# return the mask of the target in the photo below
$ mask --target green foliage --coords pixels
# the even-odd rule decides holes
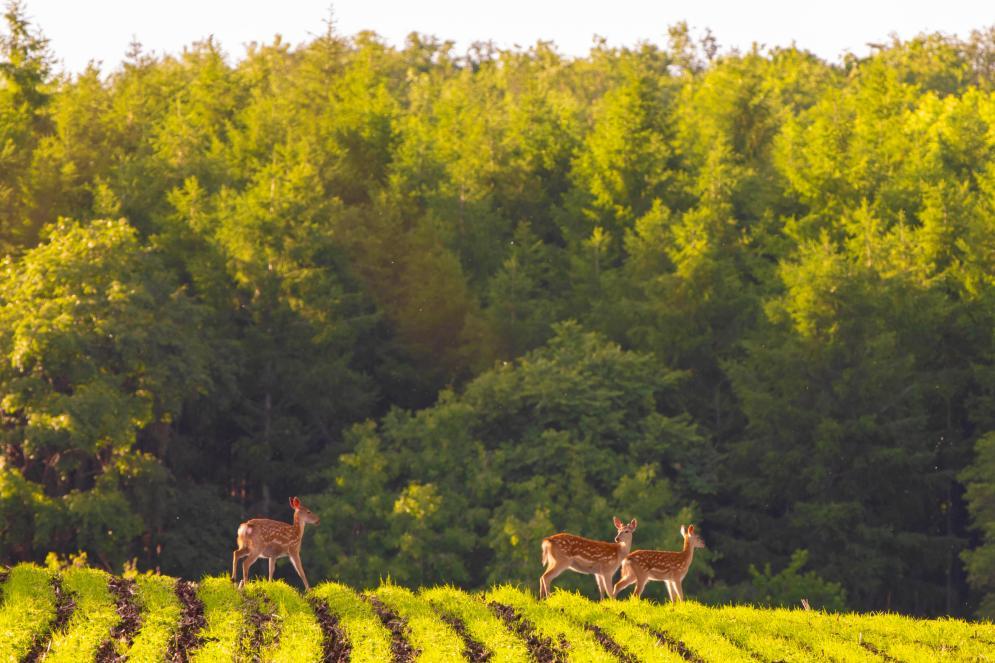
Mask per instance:
[[[206,577],[202,579],[197,590],[197,597],[203,602],[206,625],[200,634],[204,642],[194,653],[190,660],[199,661],[216,661],[231,660],[235,652],[239,651],[240,642],[244,632],[248,627],[248,621],[244,611],[244,601],[242,593],[238,591],[228,575],[218,577]]]
[[[57,77],[45,38],[20,2],[10,2],[0,32],[0,429],[0,559],[15,561],[83,553],[109,571],[127,562],[195,578],[225,568],[238,522],[253,516],[287,517],[286,497],[308,494],[324,521],[303,543],[311,576],[372,585],[385,573],[406,583],[536,582],[539,540],[560,529],[607,538],[612,515],[640,518],[637,547],[672,548],[679,521],[695,520],[711,549],[687,580],[697,596],[794,601],[798,584],[833,605],[844,590],[848,607],[928,614],[993,614],[985,436],[995,429],[995,109],[992,29],[961,38],[932,34],[888,42],[834,64],[794,47],[730,52],[681,23],[668,29],[669,43],[615,48],[600,40],[585,57],[565,58],[549,42],[511,50],[480,43],[461,55],[449,41],[414,34],[398,49],[372,33],[341,36],[330,26],[305,44],[257,43],[237,62],[212,38],[174,54],[154,57],[134,43],[121,67]],[[804,572],[751,574],[750,569],[783,569],[801,548],[810,551]],[[563,585],[591,592],[590,580],[571,574]]]
[[[439,618],[428,602],[413,593],[408,589],[388,582],[377,589],[375,595],[408,624],[406,633],[409,644],[422,653],[418,657],[420,661],[448,661],[461,658],[463,642],[452,627]]]
[[[278,640],[258,653],[266,660],[290,662],[308,660],[317,660],[321,658],[322,632],[306,601],[291,587],[280,581],[255,581],[246,585],[246,596],[262,600],[259,605],[260,612],[271,617],[268,625],[278,636]]]
[[[420,590],[419,595],[431,605],[440,615],[454,617],[462,622],[469,636],[484,646],[492,655],[491,659],[497,663],[511,663],[528,658],[528,651],[524,643],[510,634],[499,618],[493,614],[479,597],[469,594],[455,587],[447,586]]]
[[[55,594],[51,585],[52,575],[44,569],[30,564],[20,564],[10,570],[2,587],[2,602],[0,602],[0,644],[13,660],[22,660],[27,654],[37,638],[43,637],[56,614],[55,607]]]
[[[10,466],[3,471],[5,503],[39,504],[42,508],[16,518],[24,529],[16,539],[7,534],[0,543],[6,557],[19,544],[22,557],[31,555],[32,541],[49,534],[44,549],[89,550],[104,563],[116,567],[128,557],[129,547],[146,522],[157,522],[156,496],[163,491],[167,475],[160,463],[163,449],[150,453],[135,447],[139,433],[176,415],[189,391],[208,387],[208,349],[195,330],[201,309],[184,294],[170,274],[139,243],[135,231],[125,222],[100,221],[85,226],[64,221],[51,229],[50,239],[15,261],[7,259],[0,281],[0,345],[3,350],[0,378],[4,394],[2,406],[7,425],[2,435],[10,457],[19,459],[16,471]],[[55,532],[54,517],[67,529]]]
[[[770,564],[765,565],[762,571],[751,565],[750,570],[752,581],[749,587],[744,589],[735,597],[737,601],[766,606],[783,607],[795,607],[801,604],[802,599],[808,600],[809,605],[828,612],[841,612],[845,605],[845,592],[839,583],[827,582],[811,571],[799,573],[809,560],[808,550],[800,549],[794,552],[788,565],[776,574],[772,572]]]
[[[61,573],[63,590],[70,593],[75,603],[75,608],[64,630],[52,632],[50,649],[46,655],[46,660],[65,662],[84,660],[94,658],[97,650],[109,637],[110,630],[119,620],[114,600],[108,586],[109,575],[103,571],[82,567],[71,567]],[[114,651],[119,654],[123,652],[123,642],[113,641]]]
[[[573,592],[556,589],[548,600],[537,601],[530,592],[505,585],[475,595],[451,586],[409,590],[387,581],[371,592],[407,622],[401,637],[420,651],[419,660],[461,660],[464,656],[464,642],[442,616],[456,616],[463,622],[470,637],[483,644],[494,660],[526,660],[536,639],[527,641],[521,630],[530,631],[571,660],[616,660],[606,647],[609,639],[640,660],[675,661],[693,658],[709,661],[827,659],[860,663],[884,658],[917,661],[939,656],[957,660],[984,660],[995,632],[992,622],[914,619],[893,614],[828,613],[820,610],[768,609],[746,606],[709,607],[692,601],[663,605],[644,599],[591,601]],[[184,652],[192,660],[224,660],[243,659],[317,661],[323,658],[320,628],[308,602],[315,600],[325,603],[349,647],[350,661],[390,660],[392,637],[367,600],[345,585],[324,582],[305,597],[283,582],[255,581],[242,593],[226,578],[215,577],[202,580],[197,595],[204,601],[206,624],[192,650]],[[35,637],[47,637],[47,628],[55,614],[52,574],[28,563],[11,568],[2,588],[1,620],[17,613],[19,622],[9,621],[0,633],[12,654],[24,654]],[[62,570],[62,585],[71,587],[78,604],[67,633],[55,633],[49,657],[58,655],[70,637],[82,647],[71,660],[92,660],[91,640],[108,637],[108,621],[116,618],[107,590],[108,575],[85,567]],[[161,576],[139,576],[136,596],[143,612],[139,629],[128,655],[138,660],[160,660],[166,653],[163,633],[178,625],[179,602],[169,594],[177,579]],[[522,620],[518,627],[512,627],[491,610],[492,601],[511,607]],[[248,622],[246,610],[258,610],[268,618],[259,622],[262,638],[250,639],[256,627]],[[175,617],[167,626],[166,614]]]
[[[359,583],[375,582],[387,565],[393,578],[407,583],[440,578],[479,585],[498,577],[532,582],[538,563],[540,541],[556,527],[572,531],[607,532],[614,514],[638,514],[646,525],[643,542],[651,542],[663,532],[676,503],[671,484],[709,489],[708,446],[679,412],[670,417],[666,403],[681,376],[661,369],[649,355],[627,352],[570,322],[557,326],[551,343],[512,364],[503,364],[473,380],[461,395],[445,392],[435,406],[413,414],[396,411],[387,416],[378,430],[369,425],[354,428],[353,452],[342,457],[332,473],[333,493],[312,498],[316,509],[337,509],[335,521],[315,529],[314,546],[307,554],[321,574],[331,574]]]
[[[335,582],[325,582],[313,589],[313,597],[328,604],[330,613],[339,621],[351,646],[351,660],[360,663],[367,661],[373,662],[389,659],[391,650],[391,634],[380,622],[369,603],[364,601],[349,587]]]
[[[143,661],[157,660],[165,657],[170,643],[181,620],[181,604],[175,592],[176,579],[166,576],[142,574],[135,577],[136,587],[135,600],[140,610],[140,628],[126,654],[130,660]]]
[[[982,533],[984,544],[972,550],[961,553],[965,560],[970,582],[975,589],[986,593],[978,611],[981,616],[988,618],[995,618],[995,479],[995,433],[989,433],[979,439],[975,447],[976,457],[974,463],[962,473],[961,478],[966,482],[966,492],[965,497],[968,503],[974,527]]]

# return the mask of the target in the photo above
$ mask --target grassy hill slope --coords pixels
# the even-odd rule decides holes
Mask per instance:
[[[548,601],[538,602],[531,592],[506,585],[475,594],[451,587],[411,590],[387,582],[374,590],[358,591],[335,582],[324,582],[305,595],[281,581],[252,581],[241,593],[224,577],[210,577],[196,583],[159,576],[140,576],[133,580],[117,578],[95,569],[73,568],[58,574],[26,563],[1,572],[0,659],[12,661],[166,661],[462,661],[745,661],[995,661],[995,625],[947,619],[921,620],[890,614],[829,614],[816,611],[704,606],[690,601],[679,605],[629,599],[594,602],[571,592],[556,591]]]

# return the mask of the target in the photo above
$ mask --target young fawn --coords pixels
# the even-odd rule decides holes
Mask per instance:
[[[307,590],[309,586],[300,557],[300,550],[305,524],[319,524],[319,517],[303,505],[297,497],[292,497],[289,504],[294,510],[293,524],[262,518],[248,520],[239,526],[237,536],[237,548],[233,554],[232,582],[236,581],[238,561],[242,559],[242,578],[238,585],[240,589],[244,586],[250,568],[260,556],[269,560],[269,580],[273,579],[276,560],[287,555]]]
[[[631,584],[636,583],[634,595],[641,596],[646,584],[651,580],[665,581],[670,601],[684,600],[682,582],[691,564],[695,548],[705,548],[704,542],[691,524],[685,528],[682,524],[681,533],[684,539],[683,550],[679,552],[644,550],[639,550],[631,552],[622,563],[621,579],[614,585],[613,596]]]
[[[600,597],[604,598],[605,594],[614,596],[611,584],[612,577],[631,548],[632,535],[637,526],[636,518],[626,525],[616,516],[613,521],[617,531],[614,543],[593,540],[566,533],[559,533],[546,538],[542,542],[542,561],[546,568],[540,579],[540,599],[549,596],[552,581],[566,570],[572,570],[584,574],[593,574],[596,580]]]

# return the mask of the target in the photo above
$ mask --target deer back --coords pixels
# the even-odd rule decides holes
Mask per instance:
[[[590,570],[602,568],[616,569],[624,556],[624,548],[621,544],[594,540],[566,533],[560,533],[543,539],[549,546],[549,553],[556,559],[562,562],[567,562],[580,570]]]
[[[289,523],[268,519],[259,518],[247,521],[240,526],[238,532],[238,542],[240,547],[247,547],[254,552],[266,557],[286,555],[289,550],[300,545],[302,530]]]
[[[635,570],[638,575],[648,575],[656,579],[683,579],[690,567],[691,557],[686,550],[681,552],[649,550],[637,550],[628,555],[625,562]]]

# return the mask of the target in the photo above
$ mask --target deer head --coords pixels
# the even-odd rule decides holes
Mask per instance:
[[[295,496],[290,498],[290,506],[295,510],[295,521],[300,523],[301,525],[312,524],[318,525],[321,519],[301,503],[297,496]]]
[[[704,540],[695,532],[694,524],[686,526],[682,525],[681,528],[681,534],[685,541],[685,549],[692,548],[706,548]]]
[[[623,523],[618,517],[614,517],[613,521],[615,526],[617,529],[617,534],[614,542],[631,546],[632,537],[633,533],[637,526],[637,520],[633,519],[627,524]]]

